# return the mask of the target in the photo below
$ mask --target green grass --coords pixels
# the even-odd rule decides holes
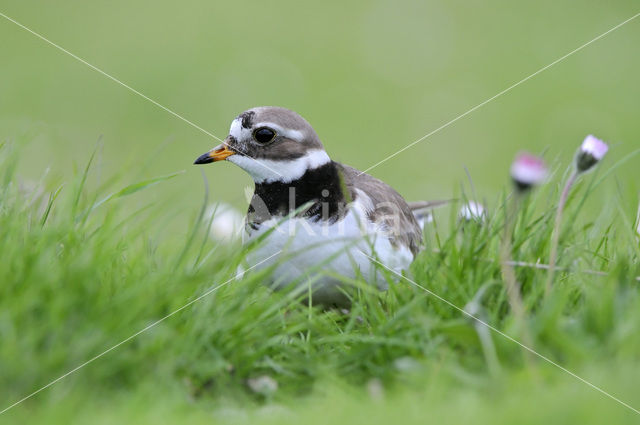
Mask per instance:
[[[14,170],[24,156],[8,144],[1,150],[0,223],[0,383],[1,410],[219,285],[225,285],[0,416],[2,423],[75,422],[207,423],[211,421],[249,423],[325,423],[329,421],[387,423],[391,421],[506,423],[637,421],[636,414],[540,358],[527,357],[523,348],[472,320],[454,308],[404,280],[392,284],[386,293],[351,290],[354,301],[350,314],[309,308],[295,292],[272,292],[261,283],[269,271],[253,272],[231,281],[245,253],[236,246],[219,245],[208,239],[202,209],[192,208],[183,233],[167,234],[164,229],[174,215],[160,189],[168,180],[182,179],[180,173],[137,182],[114,176],[96,184],[95,156],[68,181],[47,177],[27,188]],[[517,267],[527,313],[525,325],[536,351],[638,409],[640,401],[636,388],[640,339],[640,246],[634,230],[635,211],[624,210],[618,193],[598,191],[619,165],[607,163],[581,180],[569,201],[560,239],[559,266],[567,270],[557,273],[551,294],[544,298],[545,269]],[[425,229],[427,249],[417,258],[407,276],[420,285],[520,341],[523,330],[514,319],[505,296],[498,256],[504,221],[504,195],[491,200],[487,223],[459,223],[455,216],[459,204],[438,212],[436,221]],[[513,240],[515,261],[547,263],[559,178],[529,195],[518,212]],[[255,391],[247,382],[265,376],[277,383],[277,390]],[[600,195],[601,210],[584,207],[586,198]],[[137,205],[141,190],[156,199],[154,204]],[[606,272],[605,276],[590,274],[588,270]],[[210,201],[202,194],[203,208]]]
[[[208,240],[201,206],[218,200],[246,209],[241,192],[251,181],[245,173],[229,164],[207,167],[209,199],[205,202],[201,170],[189,164],[217,142],[4,19],[0,19],[0,142],[9,141],[1,150],[0,170],[0,410],[232,278],[244,253]],[[329,1],[312,5],[286,0],[268,2],[155,1],[32,2],[3,0],[1,11],[219,137],[224,137],[233,116],[256,105],[281,105],[298,111],[315,127],[331,157],[361,169],[367,168],[637,13],[636,0],[570,2],[454,1]],[[0,416],[0,423],[272,423],[329,422],[619,423],[635,421],[636,414],[539,358],[531,365],[518,345],[473,323],[460,312],[403,280],[385,294],[357,293],[351,315],[311,310],[298,302],[294,293],[272,293],[260,283],[265,274],[252,274],[231,282]],[[486,226],[458,225],[455,206],[438,211],[437,223],[426,230],[427,246],[407,276],[458,306],[469,306],[481,319],[519,340],[523,335],[506,302],[498,260],[509,164],[518,149],[543,152],[556,171],[551,182],[535,191],[520,212],[514,237],[514,260],[546,264],[558,186],[578,143],[589,132],[611,143],[611,150],[601,168],[581,180],[571,197],[563,224],[559,265],[567,270],[556,275],[553,293],[543,300],[546,270],[522,267],[515,270],[524,290],[528,328],[536,350],[638,409],[639,299],[639,242],[633,228],[638,200],[637,114],[640,20],[634,20],[370,171],[411,200],[461,198],[487,199],[490,220]],[[264,375],[278,382],[277,392],[257,394],[246,382]],[[465,179],[465,166],[473,178],[474,191]]]

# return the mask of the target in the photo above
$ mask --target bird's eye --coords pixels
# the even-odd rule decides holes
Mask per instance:
[[[257,142],[261,144],[265,144],[271,141],[275,138],[276,134],[272,129],[265,127],[261,127],[257,129],[256,129],[253,134],[254,138]]]

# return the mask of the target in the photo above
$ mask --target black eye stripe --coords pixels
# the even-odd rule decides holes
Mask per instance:
[[[276,135],[275,131],[267,127],[260,127],[253,131],[253,136],[255,140],[259,143],[264,144],[268,143],[274,139]]]

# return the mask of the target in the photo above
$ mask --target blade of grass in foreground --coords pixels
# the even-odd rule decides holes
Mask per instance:
[[[51,211],[53,204],[59,195],[64,185],[60,185],[56,191],[51,193],[48,200],[47,205],[40,222],[42,228],[45,225]]]
[[[119,198],[130,195],[164,181],[168,180],[177,176],[181,174],[184,174],[184,170],[176,172],[163,176],[161,176],[136,183],[129,185],[117,192],[111,194],[101,200],[97,202],[91,207],[90,212],[107,202],[114,199]]]

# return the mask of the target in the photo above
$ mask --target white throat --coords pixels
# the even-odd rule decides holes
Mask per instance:
[[[267,183],[277,181],[287,183],[299,179],[309,170],[317,168],[331,161],[329,157],[325,151],[321,149],[315,149],[308,152],[303,156],[295,159],[283,160],[255,159],[239,154],[229,156],[227,160],[237,165],[248,173],[256,183]]]

